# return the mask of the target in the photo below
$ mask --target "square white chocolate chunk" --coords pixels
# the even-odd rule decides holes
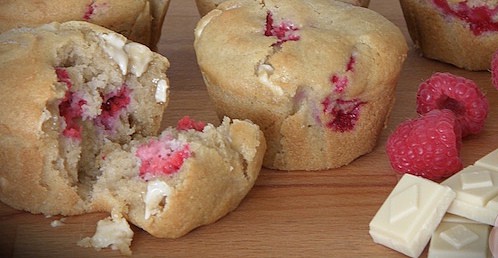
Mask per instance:
[[[411,257],[418,257],[422,252],[429,241],[432,234],[441,220],[450,204],[455,197],[455,193],[447,186],[443,186],[429,180],[405,173],[378,211],[370,223],[370,234],[375,242],[386,246]]]
[[[495,220],[498,215],[498,171],[491,170],[486,167],[476,165],[472,165],[465,168],[440,184],[451,187],[456,192],[457,196],[456,198],[449,208],[448,212],[477,221],[478,222],[493,225]]]
[[[446,222],[442,222],[432,236],[428,254],[428,258],[485,258],[489,257],[488,238],[490,227],[484,224],[470,223]]]
[[[457,249],[461,249],[466,246],[472,243],[477,241],[479,238],[479,236],[467,227],[461,224],[458,224],[446,230],[441,232],[438,236],[448,243],[452,246]]]
[[[476,160],[475,165],[487,168],[491,170],[498,171],[498,149],[497,149],[483,157],[477,161]]]

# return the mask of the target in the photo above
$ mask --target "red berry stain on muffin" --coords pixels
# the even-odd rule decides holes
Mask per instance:
[[[196,121],[192,119],[188,116],[185,116],[178,121],[176,129],[179,130],[185,131],[188,130],[193,129],[200,132],[203,130],[206,125],[206,123],[202,121]]]
[[[92,15],[94,14],[96,6],[94,1],[93,3],[92,1],[92,3],[88,5],[85,12],[83,16],[83,18],[85,21],[89,21],[90,20]]]
[[[72,86],[72,82],[71,81],[68,72],[67,74],[67,70],[61,67],[56,67],[55,69],[58,80],[58,82],[61,82],[67,85],[68,90],[70,90]]]
[[[63,83],[67,85],[67,90],[64,97],[59,105],[59,115],[64,118],[66,125],[63,131],[63,135],[66,137],[78,140],[81,140],[81,132],[82,128],[78,123],[82,116],[82,107],[86,102],[86,101],[77,96],[75,93],[70,91],[72,84],[69,76],[67,72],[64,68],[55,68],[58,80],[58,81]]]
[[[463,1],[451,6],[449,5],[447,0],[433,0],[433,2],[444,14],[452,16],[464,21],[468,23],[470,28],[474,35],[480,35],[485,32],[492,31],[498,31],[498,20],[495,18],[498,14],[498,6],[494,8],[490,8],[486,5],[478,6],[471,6],[467,1]]]
[[[327,127],[334,131],[341,132],[345,132],[354,130],[356,124],[360,117],[361,106],[367,103],[357,99],[349,100],[338,99],[334,99],[329,96],[321,103],[323,107],[322,112],[331,118],[325,123]]]
[[[346,72],[352,71],[350,72],[354,71],[354,68],[356,64],[356,57],[355,59],[354,55],[351,55],[349,60],[346,66]]]
[[[367,103],[358,99],[346,100],[333,95],[344,93],[349,84],[349,79],[348,74],[353,72],[356,64],[356,58],[352,55],[351,55],[345,67],[345,72],[341,74],[334,73],[330,78],[330,82],[334,86],[333,91],[336,94],[331,94],[321,102],[322,107],[322,112],[329,118],[325,125],[334,131],[341,132],[353,131],[355,126],[359,119],[361,108],[361,106]]]
[[[122,111],[126,109],[130,102],[130,94],[131,90],[124,84],[119,90],[110,93],[103,96],[103,102],[101,106],[101,113],[95,120],[96,124],[102,127],[107,130],[112,130],[115,123],[119,117]]]
[[[349,83],[349,80],[346,74],[342,75],[337,74],[333,74],[330,79],[330,82],[335,86],[334,91],[337,93],[343,93]],[[347,73],[349,72],[353,72],[356,61],[355,57],[352,54],[346,66],[345,72]]]
[[[167,176],[176,173],[182,166],[185,160],[192,155],[189,145],[172,138],[171,136],[165,136],[157,140],[153,140],[139,147],[135,154],[141,161],[139,172],[140,177],[146,181],[159,176]]]
[[[287,41],[299,41],[300,37],[297,32],[300,29],[291,22],[283,20],[279,24],[275,24],[272,12],[269,11],[267,12],[265,30],[264,35],[268,37],[273,36],[277,38],[277,42],[274,44],[279,45]]]
[[[343,93],[346,88],[349,82],[348,77],[346,76],[342,76],[334,74],[331,78],[330,81],[333,85],[335,85],[334,91],[338,93]]]

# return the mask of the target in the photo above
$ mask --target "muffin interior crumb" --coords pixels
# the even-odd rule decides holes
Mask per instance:
[[[150,115],[144,114],[144,107],[138,104],[140,99],[155,99],[155,85],[150,85],[158,82],[142,79],[133,72],[127,72],[123,74],[123,65],[119,63],[121,59],[114,58],[105,47],[107,43],[102,34],[95,32],[88,32],[83,36],[91,43],[69,42],[57,51],[57,60],[53,67],[56,80],[54,87],[59,93],[59,97],[51,100],[47,105],[47,113],[51,115],[43,124],[44,132],[58,139],[59,155],[51,156],[51,163],[67,180],[68,185],[77,187],[83,200],[88,200],[91,193],[91,189],[100,174],[96,159],[106,141],[111,141],[120,144],[124,144],[143,134],[140,128],[144,122],[139,120],[145,117],[152,120]],[[144,70],[151,58],[146,63],[140,64],[140,70]],[[124,47],[126,42],[124,40],[122,51],[126,54]],[[132,44],[130,54],[136,47]],[[136,64],[133,69],[137,68]]]

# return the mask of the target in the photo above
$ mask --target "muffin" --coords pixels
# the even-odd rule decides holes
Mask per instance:
[[[53,23],[36,28],[15,29],[0,35],[0,90],[4,93],[0,97],[0,104],[3,111],[0,116],[0,200],[14,208],[47,215],[72,215],[90,212],[109,212],[119,225],[124,224],[122,217],[156,237],[177,238],[197,227],[214,222],[236,208],[252,187],[260,171],[266,146],[264,135],[258,126],[249,121],[224,119],[220,126],[194,121],[186,117],[175,127],[167,128],[158,136],[161,121],[168,99],[168,81],[166,72],[170,65],[166,58],[149,50],[146,46],[128,41],[121,35],[99,26],[85,22],[72,21],[65,23]],[[103,224],[112,224],[113,219]]]
[[[196,4],[200,15],[203,16],[207,14],[210,11],[217,8],[218,5],[227,0],[196,0]],[[368,7],[369,5],[370,0],[337,0],[343,2],[350,3],[355,5],[364,7]]]
[[[195,32],[195,49],[199,66],[209,94],[219,116],[250,120],[258,124],[265,134],[268,146],[263,165],[269,168],[284,170],[317,170],[334,168],[345,165],[374,148],[379,135],[384,128],[395,98],[395,86],[407,53],[407,44],[400,30],[381,15],[368,9],[336,1],[318,0],[314,1],[282,0],[265,1],[264,6],[258,1],[225,1],[198,22]]]
[[[201,122],[196,122],[186,116],[178,122],[177,128],[167,128],[159,137],[150,137],[131,142],[128,146],[111,143],[104,148],[100,157],[102,174],[94,187],[92,204],[112,213],[109,217],[99,221],[94,235],[80,240],[77,245],[84,247],[93,247],[97,250],[109,247],[126,255],[132,255],[130,247],[134,233],[128,224],[128,220],[157,237],[168,238],[177,238],[200,226],[212,223],[236,208],[252,187],[260,171],[265,145],[263,134],[256,125],[248,121],[224,119],[221,125],[217,127]]]
[[[92,205],[105,211],[117,210],[129,221],[156,237],[167,238],[175,238],[183,236],[193,229],[216,221],[237,207],[253,186],[258,176],[266,147],[264,137],[258,126],[249,121],[233,120],[225,118],[220,126],[216,127],[210,124],[193,127],[166,128],[159,136],[135,140],[126,145],[111,143],[105,146],[98,159],[101,174],[93,189]]]
[[[168,101],[168,79],[166,75],[169,63],[166,58],[149,50],[146,46],[128,41],[121,35],[99,26],[85,22],[72,21],[65,23],[53,23],[39,27],[14,29],[0,35],[0,88],[3,93],[0,97],[1,112],[0,117],[0,158],[2,165],[0,169],[0,200],[13,207],[35,213],[71,215],[87,212],[91,185],[99,173],[95,160],[104,144],[108,141],[124,144],[137,137],[156,135],[159,131],[163,114]]]
[[[400,0],[401,5],[409,32],[414,43],[425,57],[441,61],[468,70],[490,70],[491,56],[498,48],[498,6],[498,1],[492,0]]]
[[[40,1],[18,0],[6,0],[0,2],[0,33],[13,28],[28,27],[33,27],[52,22],[64,22],[73,20],[90,22],[107,28],[122,34],[130,40],[147,45],[151,48],[155,47],[160,38],[163,21],[169,5],[169,0],[100,0],[88,1],[74,0],[56,1],[44,0]]]

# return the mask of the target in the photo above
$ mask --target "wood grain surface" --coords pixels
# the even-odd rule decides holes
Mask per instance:
[[[399,253],[374,243],[368,233],[368,224],[396,183],[397,177],[391,168],[384,150],[387,137],[397,124],[409,118],[415,117],[415,95],[419,83],[438,71],[446,71],[473,79],[486,93],[491,105],[490,112],[484,130],[478,135],[464,138],[461,153],[464,165],[468,165],[498,147],[498,91],[492,87],[489,72],[471,72],[421,57],[410,40],[398,1],[372,0],[370,8],[379,12],[401,28],[406,37],[410,47],[409,55],[402,72],[397,90],[397,100],[387,127],[384,131],[375,150],[344,167],[327,171],[305,172],[298,171],[290,172],[263,169],[255,186],[237,209],[217,222],[197,229],[180,239],[158,239],[133,226],[135,234],[132,245],[133,255],[139,257],[405,257]],[[216,124],[219,122],[204,86],[196,61],[193,45],[193,31],[199,17],[193,0],[172,0],[164,25],[158,51],[170,60],[171,67],[168,73],[171,85],[171,99],[162,126],[174,125],[177,120],[185,115]],[[97,221],[108,214],[90,214],[65,218],[64,226],[51,227],[51,222],[61,217],[46,218],[42,215],[34,215],[12,209],[0,203],[0,257],[106,257],[121,256],[119,252],[106,249],[97,252],[91,248],[80,248],[75,244],[84,237],[93,235]],[[427,249],[421,256],[427,257]]]

